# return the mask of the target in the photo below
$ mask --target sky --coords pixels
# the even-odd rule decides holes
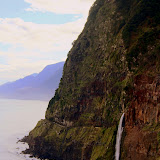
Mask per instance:
[[[78,36],[81,32],[87,19],[88,13],[90,8],[93,4],[95,0],[1,0],[0,11],[0,85],[7,82],[13,81],[31,74],[40,72],[46,65],[53,64],[61,61],[65,61],[68,53],[72,46],[72,42],[77,39]]]

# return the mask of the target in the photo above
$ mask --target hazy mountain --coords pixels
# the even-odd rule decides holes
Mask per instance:
[[[64,62],[58,62],[60,63],[53,64],[46,66],[39,74],[35,73],[18,80],[14,81],[15,82],[10,82],[0,86],[0,97],[2,98],[6,98],[25,99],[33,99],[44,100],[48,100],[52,97],[53,97],[55,90],[58,86],[60,80],[62,76],[62,74]]]

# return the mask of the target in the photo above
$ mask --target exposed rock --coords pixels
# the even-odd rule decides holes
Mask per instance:
[[[134,81],[134,85],[133,98],[131,102],[131,104],[126,114],[126,123],[125,121],[126,135],[124,141],[124,145],[125,151],[127,148],[126,154],[124,159],[137,159],[141,160],[154,159],[160,157],[159,147],[159,143],[157,137],[157,135],[159,131],[159,127],[156,127],[159,125],[160,119],[160,77],[158,76],[150,77],[146,75],[140,75],[135,77]]]
[[[160,104],[160,89],[159,85],[160,65],[160,5],[159,0],[102,0],[97,0],[91,9],[89,15],[88,20],[83,31],[73,45],[73,47],[70,51],[64,66],[63,76],[54,97],[50,100],[46,114],[46,119],[39,122],[35,128],[31,131],[27,140],[30,147],[29,152],[38,157],[59,160],[114,160],[115,145],[117,126],[122,113],[125,112],[125,132],[122,143],[122,159],[131,160],[155,160],[159,158],[160,126],[159,110]]]

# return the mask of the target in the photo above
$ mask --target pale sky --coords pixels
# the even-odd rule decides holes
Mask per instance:
[[[62,61],[66,59],[68,53],[72,46],[72,42],[77,39],[78,36],[82,30],[86,21],[90,7],[91,7],[95,0],[1,0],[0,11],[0,84],[15,80],[31,74],[40,72],[46,65],[53,64]]]

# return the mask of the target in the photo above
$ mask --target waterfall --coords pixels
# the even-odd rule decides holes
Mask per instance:
[[[122,125],[124,117],[124,113],[123,113],[120,120],[117,133],[116,141],[116,145],[115,150],[116,148],[115,156],[115,160],[119,160],[120,155],[120,151],[121,139],[123,131],[123,126]]]

